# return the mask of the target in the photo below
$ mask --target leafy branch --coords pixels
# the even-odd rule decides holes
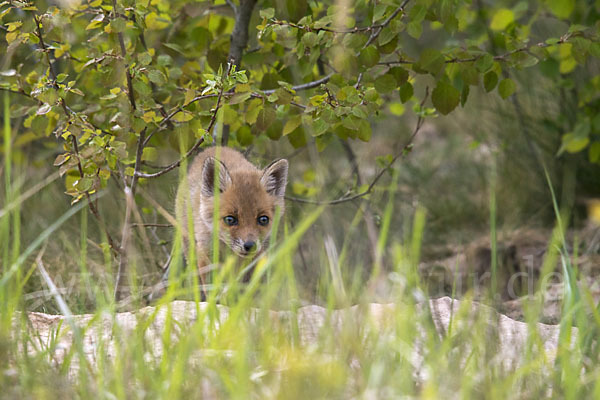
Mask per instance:
[[[231,91],[224,92],[204,94],[193,98],[185,104],[178,106],[167,115],[162,118],[157,124],[160,130],[162,128],[176,115],[181,112],[184,112],[187,107],[199,101],[211,98],[220,97],[230,97],[236,94],[232,89]],[[290,87],[291,91],[295,92],[312,89],[328,82],[332,75],[331,73],[314,81]],[[263,99],[267,96],[275,92],[275,89],[260,91],[251,93],[250,97]],[[289,103],[302,109],[307,106],[294,102]],[[152,134],[147,136],[144,145],[148,143],[152,136],[156,131],[152,132]]]
[[[34,21],[36,26],[34,34],[39,41],[41,49],[45,56],[48,66],[49,73],[52,80],[52,86],[56,89],[58,88],[57,75],[54,65],[51,61],[49,51],[50,51],[44,40],[44,36],[42,32],[42,23],[41,18],[34,14]],[[96,205],[91,199],[91,195],[89,190],[85,190],[85,195],[88,201],[88,205],[90,210],[106,235],[110,248],[118,254],[120,252],[102,219]],[[71,140],[74,152],[77,159],[77,167],[80,179],[84,179],[84,173],[80,157],[78,142],[75,135],[70,135]],[[66,117],[69,118],[74,114],[68,107],[64,98],[59,98],[59,102],[61,105]]]
[[[178,160],[161,169],[160,171],[153,173],[143,173],[139,171],[135,171],[135,176],[142,178],[155,178],[163,175],[180,166],[182,162],[195,153],[204,142],[204,135],[199,139],[198,139],[191,149]],[[211,119],[206,131],[210,133],[215,125],[218,112],[221,107],[221,103],[224,93],[224,80],[229,77],[233,66],[229,62],[225,75],[222,80],[218,95],[217,96],[217,101],[212,113]]]
[[[406,155],[412,150],[414,139],[420,130],[424,122],[424,117],[422,113],[419,113],[418,119],[412,134],[406,142],[387,165],[377,173],[366,189],[358,194],[343,196],[337,199],[325,201],[313,200],[288,196],[285,197],[286,199],[294,202],[318,205],[337,205],[359,199],[368,195],[372,192],[375,186],[381,178],[394,164],[397,160]],[[426,92],[420,105],[421,109],[429,96],[429,88],[426,86]]]
[[[531,54],[531,50],[534,48],[541,48],[541,49],[556,45],[561,45],[569,42],[569,40],[574,36],[572,32],[568,32],[556,40],[542,42],[532,45],[526,45],[499,55],[489,57],[494,61],[506,62],[510,61],[510,56],[520,53],[526,53]],[[486,52],[472,57],[463,58],[455,57],[448,58],[443,62],[447,64],[475,62],[490,54]],[[378,62],[378,65],[400,65],[405,64],[409,65],[418,63],[418,61],[401,58],[402,59]]]
[[[268,24],[264,27],[273,26],[285,26],[302,30],[309,32],[320,32],[322,31],[337,34],[349,34],[369,32],[372,33],[364,47],[366,47],[372,43],[379,35],[382,29],[384,28],[399,14],[404,12],[406,6],[410,0],[404,0],[402,4],[398,7],[381,23],[363,27],[356,27],[348,29],[335,29],[327,27],[317,27],[304,24],[299,24],[287,21],[279,20],[275,18],[270,18]]]

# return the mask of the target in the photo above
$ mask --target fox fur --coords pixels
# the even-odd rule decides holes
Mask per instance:
[[[280,217],[284,214],[284,196],[287,183],[288,163],[285,159],[276,160],[263,169],[259,169],[251,163],[239,152],[229,148],[216,146],[206,149],[196,157],[190,166],[187,177],[179,186],[176,201],[176,217],[184,232],[189,231],[189,221],[192,222],[195,247],[199,270],[211,263],[212,236],[215,229],[215,212],[219,240],[232,250],[239,258],[251,259],[260,256],[268,247],[273,222],[278,212]],[[187,254],[190,241],[184,233],[184,248]],[[215,210],[215,195],[218,189],[219,209]]]

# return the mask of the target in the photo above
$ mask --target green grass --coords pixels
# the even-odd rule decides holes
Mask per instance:
[[[397,172],[379,195],[384,205],[376,249],[383,263],[366,266],[354,243],[365,236],[360,224],[365,209],[358,208],[350,221],[341,246],[315,229],[328,211],[321,207],[305,208],[302,218],[282,220],[268,257],[259,263],[248,285],[242,286],[232,260],[227,260],[213,273],[213,288],[206,304],[199,304],[198,281],[192,268],[184,268],[182,257],[172,259],[175,275],[166,293],[151,310],[136,315],[137,325],[132,331],[117,326],[97,343],[93,362],[84,356],[84,335],[114,317],[119,307],[112,301],[114,260],[83,201],[51,220],[33,239],[22,243],[21,215],[29,206],[17,183],[25,181],[23,173],[11,167],[11,126],[5,121],[3,132],[5,155],[3,205],[0,211],[0,241],[2,248],[2,275],[0,279],[0,386],[3,398],[69,398],[144,399],[209,398],[237,399],[376,398],[590,398],[600,396],[600,365],[597,339],[600,326],[600,313],[588,287],[577,285],[578,270],[565,235],[568,218],[559,210],[553,190],[556,225],[541,272],[542,278],[552,273],[558,260],[566,277],[564,311],[560,324],[558,356],[552,361],[541,349],[542,338],[532,330],[520,366],[503,366],[494,340],[498,327],[484,318],[484,313],[472,314],[471,293],[466,294],[446,334],[440,334],[433,323],[431,314],[422,304],[428,289],[417,273],[427,226],[427,212],[417,206],[402,238],[398,236],[393,216],[397,206]],[[327,318],[311,343],[302,342],[302,324],[295,317],[305,302],[297,270],[299,245],[309,239],[315,259],[321,260],[318,290],[328,316],[341,315],[333,311],[356,305],[357,319],[347,318],[342,321]],[[44,307],[67,316],[44,341],[27,320],[29,286],[55,287],[61,271],[52,263],[73,259],[77,290],[68,294],[53,290]],[[377,287],[386,284],[397,307],[377,325],[367,306],[377,298]],[[131,281],[137,285],[133,291],[139,293],[143,264],[149,259],[141,250],[132,255]],[[542,313],[541,284],[536,297],[527,305],[525,321],[533,328]],[[174,299],[189,298],[191,320],[173,319]],[[492,242],[495,246],[496,200],[492,178],[489,217]],[[59,339],[71,331],[75,342],[68,350],[59,349]],[[57,243],[65,244],[59,258],[51,258],[43,251]],[[90,311],[89,323],[76,325],[70,315]],[[288,318],[277,320],[268,312],[273,309],[286,310]],[[181,247],[182,232],[174,231],[174,247]],[[164,319],[164,330],[154,331],[155,323]],[[9,117],[7,96],[3,111]],[[227,306],[228,319],[220,318]],[[575,341],[572,327],[579,329]],[[100,279],[100,269],[109,276]],[[497,292],[492,286],[489,299]],[[131,306],[143,307],[141,300]]]
[[[517,368],[502,369],[491,339],[495,333],[483,318],[471,317],[468,297],[453,318],[451,334],[440,336],[434,327],[430,314],[417,303],[424,296],[416,271],[426,216],[422,209],[415,212],[412,233],[406,243],[385,241],[385,230],[379,240],[382,248],[395,247],[392,272],[373,269],[372,281],[359,286],[346,273],[345,265],[340,266],[341,282],[333,283],[333,273],[324,278],[323,287],[329,287],[329,312],[346,303],[339,295],[340,284],[349,297],[364,305],[370,302],[369,284],[389,276],[407,277],[394,282],[394,302],[399,305],[380,328],[373,326],[366,307],[361,308],[361,323],[348,319],[337,329],[333,321],[325,324],[313,344],[301,343],[297,322],[292,319],[279,324],[265,311],[276,307],[297,312],[300,301],[294,271],[294,254],[301,238],[322,214],[323,208],[316,208],[291,230],[286,226],[267,260],[261,263],[247,288],[235,284],[236,275],[230,262],[214,273],[215,286],[229,290],[214,292],[206,306],[196,305],[197,319],[188,322],[172,319],[172,300],[176,297],[194,297],[192,288],[175,284],[158,303],[156,310],[139,316],[137,328],[130,332],[117,328],[111,333],[117,347],[111,348],[107,339],[98,343],[96,362],[85,361],[81,339],[86,331],[115,313],[115,305],[99,285],[82,272],[82,284],[90,285],[101,299],[89,325],[74,327],[68,318],[56,331],[57,338],[68,330],[76,332],[75,343],[62,362],[55,362],[56,338],[40,345],[25,317],[21,289],[26,279],[33,279],[32,268],[25,260],[66,220],[79,213],[83,234],[88,223],[83,203],[61,217],[14,261],[22,275],[5,271],[0,289],[3,306],[0,312],[3,327],[0,339],[1,365],[0,384],[5,398],[240,398],[395,398],[403,396],[425,398],[534,398],[547,397],[586,398],[598,393],[598,363],[583,362],[589,356],[597,357],[595,339],[586,348],[585,339],[599,328],[599,319],[578,319],[579,334],[575,347],[570,346],[571,310],[583,309],[581,297],[567,295],[559,355],[553,365],[535,344],[540,340],[534,334],[523,364]],[[229,308],[229,318],[221,322],[217,299]],[[153,321],[163,317],[167,318],[162,332],[151,331]],[[67,255],[87,260],[90,256],[82,245],[79,254]],[[253,309],[257,310],[254,324],[247,319]],[[155,353],[154,341],[160,342],[162,353]],[[414,356],[417,342],[423,359]],[[61,294],[54,294],[53,301],[63,302]],[[68,316],[70,311],[62,304],[61,312]],[[27,352],[35,346],[42,348],[35,352]],[[351,264],[353,259],[345,257],[345,264]],[[565,250],[559,240],[559,254]],[[565,261],[565,270],[573,268]],[[158,336],[147,337],[149,331]]]

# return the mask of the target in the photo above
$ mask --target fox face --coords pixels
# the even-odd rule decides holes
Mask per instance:
[[[276,213],[283,214],[285,188],[287,183],[288,162],[284,159],[273,162],[262,171],[255,168],[251,169],[239,169],[229,168],[222,162],[212,157],[208,157],[204,162],[201,179],[201,215],[206,228],[212,233],[215,208],[215,191],[219,192],[219,207],[217,211],[219,228],[219,239],[230,247],[233,252],[241,257],[253,256],[267,248],[273,223]]]

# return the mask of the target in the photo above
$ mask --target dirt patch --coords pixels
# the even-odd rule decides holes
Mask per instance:
[[[541,321],[548,323],[559,323],[561,315],[561,305],[564,289],[564,270],[559,253],[554,260],[548,260],[548,245],[551,241],[552,232],[548,230],[529,230],[512,231],[497,238],[496,296],[489,296],[492,285],[492,250],[488,236],[466,246],[445,249],[438,252],[439,258],[420,263],[419,270],[426,285],[430,296],[452,295],[461,296],[471,292],[475,299],[496,304],[499,311],[517,320],[524,320],[524,307],[542,296]],[[569,232],[567,239],[572,263],[576,269],[577,283],[580,290],[589,291],[596,304],[600,299],[600,229],[592,225],[582,230]],[[549,267],[550,275],[540,276],[545,262],[552,262]]]

